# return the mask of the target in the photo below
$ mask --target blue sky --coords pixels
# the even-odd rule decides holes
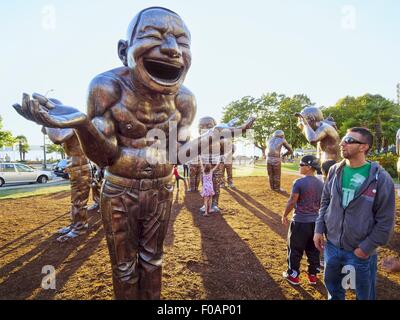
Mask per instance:
[[[400,82],[400,44],[398,40],[400,28],[400,2],[396,0],[317,0],[279,0],[215,1],[173,0],[169,1],[113,0],[62,1],[58,0],[18,0],[0,2],[1,21],[0,80],[0,114],[4,121],[4,127],[15,135],[23,134],[27,136],[30,144],[42,144],[40,127],[21,118],[10,105],[21,100],[22,92],[33,92],[46,93],[49,89],[54,89],[50,96],[58,98],[68,105],[74,105],[85,111],[86,92],[90,80],[97,74],[121,65],[116,50],[118,40],[124,38],[127,27],[132,17],[141,9],[154,5],[168,7],[181,15],[192,33],[192,46],[193,62],[185,83],[196,96],[198,104],[197,120],[200,116],[210,115],[220,120],[223,106],[246,95],[259,96],[264,93],[274,91],[287,94],[306,93],[319,106],[333,104],[344,95],[361,95],[368,92],[381,94],[390,99],[396,99],[396,83]]]

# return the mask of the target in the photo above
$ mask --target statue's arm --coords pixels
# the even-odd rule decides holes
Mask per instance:
[[[182,87],[177,96],[175,100],[177,108],[181,115],[181,119],[178,124],[178,143],[183,144],[190,140],[190,128],[193,122],[197,110],[197,106],[196,102],[195,97],[192,92],[186,88]]]
[[[326,125],[322,125],[314,131],[312,127],[307,123],[305,123],[304,126],[304,133],[306,138],[310,143],[314,144],[320,141],[326,137],[328,132]]]
[[[86,126],[81,126],[76,129],[77,134],[84,152],[88,158],[101,167],[105,167],[111,165],[115,159],[118,153],[118,145],[115,130],[115,124],[111,112],[111,107],[118,103],[121,95],[121,90],[119,84],[112,79],[103,76],[99,76],[90,83],[87,105],[87,109],[88,121]]]
[[[290,154],[293,154],[293,151],[291,147],[286,140],[284,140],[283,145],[287,151],[283,156],[286,156]]]

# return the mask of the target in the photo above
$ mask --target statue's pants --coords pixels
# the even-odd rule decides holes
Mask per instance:
[[[224,164],[223,167],[223,180],[225,180],[225,171],[227,176],[227,181],[228,185],[231,185],[233,182],[233,165],[231,164]]]
[[[87,223],[87,205],[90,192],[91,171],[89,165],[80,166],[68,168],[68,172],[70,177],[71,195],[71,214],[72,224],[76,225],[80,223],[85,224]]]
[[[214,205],[218,206],[219,202],[220,190],[221,187],[220,187],[223,180],[223,173],[224,165],[223,163],[219,163],[217,169],[214,170],[213,175],[213,186],[215,194],[213,197],[212,202],[213,207]]]
[[[97,204],[100,204],[100,193],[102,182],[103,181],[98,181],[94,179],[93,178],[91,186],[93,202]]]
[[[191,164],[189,168],[190,174],[189,180],[190,184],[190,187],[191,191],[198,191],[201,178],[201,165],[199,164]]]
[[[112,267],[114,293],[116,299],[132,299],[136,300],[147,299],[160,299],[162,270],[163,244],[167,231],[170,215],[173,191],[172,176],[160,179],[127,179],[106,173],[101,195],[101,211]]]
[[[267,168],[269,179],[270,186],[272,190],[278,190],[280,189],[281,181],[281,162],[277,162],[273,163],[267,163]]]

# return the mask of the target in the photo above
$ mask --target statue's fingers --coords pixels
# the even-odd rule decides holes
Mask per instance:
[[[31,100],[31,107],[30,107],[32,114],[33,119],[34,117],[35,122],[38,122],[36,123],[41,124],[41,118],[39,116],[39,112],[41,111],[41,107],[38,100],[34,99],[35,100]]]
[[[37,93],[33,93],[33,98],[38,100],[41,105],[44,106],[49,109],[53,109],[55,106],[56,105],[52,102],[46,97]]]
[[[14,104],[13,107],[17,112],[20,115],[26,119],[30,120],[32,120],[28,118],[28,117],[24,112],[21,105],[17,104]]]
[[[31,100],[29,95],[25,93],[23,93],[22,105],[21,105],[23,113],[30,119],[33,119],[30,107],[31,103]]]
[[[54,122],[50,116],[49,116],[48,112],[43,110],[39,110],[38,114],[37,115],[38,119],[43,126],[48,127],[54,127]]]

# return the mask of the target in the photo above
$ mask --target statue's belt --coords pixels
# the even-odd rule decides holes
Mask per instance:
[[[81,165],[72,167],[67,167],[67,172],[71,173],[75,172],[84,171],[90,171],[90,169],[91,169],[89,164],[83,164],[85,165]]]
[[[112,174],[107,171],[105,173],[104,179],[109,182],[117,186],[132,189],[143,191],[160,188],[161,187],[171,183],[172,179],[172,174],[166,177],[161,178],[157,179],[131,179],[118,176]]]

